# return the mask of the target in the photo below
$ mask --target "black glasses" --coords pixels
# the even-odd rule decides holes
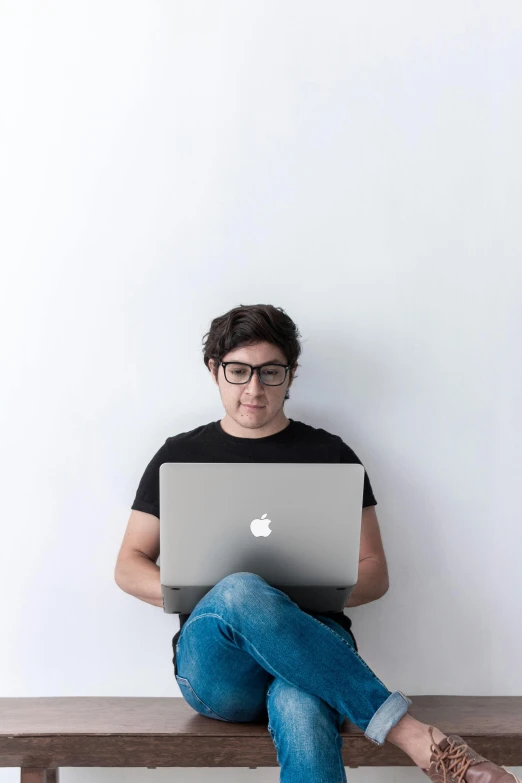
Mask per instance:
[[[224,370],[225,379],[230,383],[237,384],[245,384],[249,382],[253,374],[254,370],[256,370],[261,383],[271,386],[278,386],[284,383],[290,365],[274,364],[274,363],[255,366],[240,362],[221,362],[220,363]]]

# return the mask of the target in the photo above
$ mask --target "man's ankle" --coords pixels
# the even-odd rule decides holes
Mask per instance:
[[[403,717],[388,733],[386,739],[404,751],[413,760],[415,764],[423,769],[427,769],[430,765],[432,740],[429,732],[430,726],[415,719],[407,712]],[[433,741],[437,744],[446,736],[436,727],[432,727],[433,735]]]

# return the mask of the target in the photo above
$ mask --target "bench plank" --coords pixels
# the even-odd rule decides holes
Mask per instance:
[[[22,697],[18,698],[0,698],[0,766],[24,767],[25,776],[31,770],[62,767],[211,767],[215,766],[234,767],[277,766],[275,750],[265,722],[253,723],[228,723],[200,716],[180,697]],[[480,753],[495,762],[510,766],[522,766],[522,697],[442,696],[411,696],[410,713],[423,722],[436,725],[446,733],[458,733]],[[387,742],[381,748],[368,741],[360,729],[345,719],[342,730],[344,762],[346,766],[410,766],[414,763],[400,750]]]

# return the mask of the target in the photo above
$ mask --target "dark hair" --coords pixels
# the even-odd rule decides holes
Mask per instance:
[[[220,360],[231,350],[253,344],[257,342],[266,341],[280,348],[286,357],[287,362],[292,370],[302,350],[299,340],[300,334],[296,325],[282,308],[263,304],[255,305],[240,305],[211,321],[210,329],[203,339],[204,346],[203,351],[205,364],[210,371],[209,360],[214,359],[214,374],[217,381]],[[289,392],[287,388],[284,400],[289,399]]]

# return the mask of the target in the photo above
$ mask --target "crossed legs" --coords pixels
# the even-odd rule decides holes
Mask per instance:
[[[331,618],[305,613],[282,592],[272,587],[258,575],[242,572],[225,577],[201,599],[182,628],[176,651],[176,679],[186,701],[202,715],[226,721],[249,721],[266,720],[275,745],[284,783],[307,780],[346,783],[341,753],[340,727],[345,716],[361,728],[369,740],[380,746],[387,739],[400,747],[420,766],[429,767],[431,741],[427,727],[408,714],[409,699],[400,691],[390,692],[354,649],[352,636]],[[435,742],[443,738],[442,732],[434,733]]]

